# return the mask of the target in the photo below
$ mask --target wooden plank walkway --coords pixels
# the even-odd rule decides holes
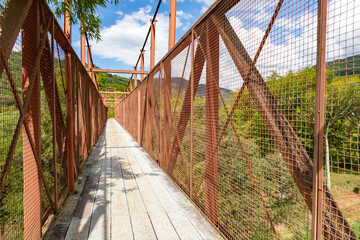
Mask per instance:
[[[222,239],[218,233],[167,176],[151,159],[148,155],[124,129],[113,119],[108,119],[106,126],[81,173],[76,182],[76,193],[67,197],[62,209],[51,225],[44,239],[153,239]]]

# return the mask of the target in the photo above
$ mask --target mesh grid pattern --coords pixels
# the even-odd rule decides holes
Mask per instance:
[[[317,216],[312,204],[318,204],[314,198],[314,166],[316,140],[314,136],[315,122],[319,119],[315,111],[317,94],[320,90],[317,80],[319,72],[316,63],[319,57],[318,28],[319,0],[291,1],[231,1],[217,1],[211,9],[155,67],[139,86],[115,107],[115,118],[144,148],[203,212],[214,225],[229,239],[310,239]],[[328,3],[327,10],[326,59],[325,82],[326,86],[324,116],[323,168],[324,184],[319,187],[325,191],[322,197],[322,238],[327,239],[355,239],[359,237],[359,142],[359,89],[360,31],[358,23],[360,6],[355,1],[335,0]],[[159,128],[153,122],[160,122]]]
[[[67,108],[66,99],[68,92],[66,86],[66,53],[70,52],[72,56],[71,63],[73,91],[73,116],[71,121],[75,122],[72,133],[74,140],[74,174],[77,175],[101,131],[106,119],[106,109],[96,87],[67,41],[60,27],[45,2],[38,0],[32,1],[9,1],[1,13],[0,24],[2,29],[0,54],[1,58],[0,71],[0,131],[0,183],[0,239],[39,239],[46,230],[50,221],[61,205],[68,192],[68,159]]]

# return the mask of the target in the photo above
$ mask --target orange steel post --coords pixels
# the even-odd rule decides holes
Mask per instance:
[[[55,32],[54,29],[54,17],[52,20],[52,30],[51,35],[52,33],[51,41],[51,45],[52,75],[52,84],[53,112],[53,119],[52,123],[53,131],[53,152],[54,172],[54,197],[56,209],[57,207],[58,200],[59,194],[58,189],[57,168],[57,150],[56,146],[57,142],[57,128],[56,130],[57,124],[57,119],[56,114],[57,110],[56,103],[56,85],[55,66],[54,41]]]
[[[85,68],[85,36],[82,32],[81,34],[80,48],[81,52],[81,62]],[[82,20],[81,24],[82,30],[83,28],[83,22]]]
[[[318,3],[318,16],[317,39],[317,49],[316,88],[315,111],[314,148],[313,183],[313,192],[312,215],[312,240],[320,240],[322,239],[323,227],[322,213],[323,209],[323,167],[323,148],[324,146],[323,141],[325,121],[325,98],[326,76],[326,32],[327,10],[327,0],[320,0]],[[328,239],[330,237],[325,234],[324,238]],[[330,231],[330,229],[326,229],[324,230]]]
[[[137,75],[138,74],[134,73],[134,86],[136,89],[137,85]],[[134,71],[136,71],[136,67],[134,65]]]
[[[217,198],[218,186],[217,182],[218,176],[218,150],[217,146],[218,132],[218,124],[219,94],[218,90],[219,82],[219,38],[215,26],[208,22],[207,29],[206,54],[208,58],[208,61],[206,65],[206,125],[205,127],[206,131],[205,174],[205,213],[215,226],[217,222]]]
[[[194,86],[194,53],[195,55],[194,48],[194,31],[192,28],[191,37],[191,76],[190,80],[191,88],[190,109],[190,180],[189,185],[190,199],[193,199],[193,117],[194,111],[193,106]]]
[[[170,4],[169,19],[169,39],[168,50],[170,50],[175,44],[176,23],[176,0],[170,0]]]
[[[40,110],[40,82],[39,69],[36,69],[36,74],[30,95],[27,109],[25,113],[24,123],[26,123],[30,131],[31,136],[27,135],[23,124],[23,174],[24,194],[23,198],[24,220],[24,239],[41,239],[41,185],[37,168],[36,158],[31,149],[30,139],[32,139],[36,149],[33,150],[40,156],[41,150],[41,140],[40,123],[41,119]],[[28,15],[23,25],[22,34],[22,68],[23,76],[22,83],[24,100],[28,92],[31,76],[38,50],[40,40],[38,2],[35,0],[30,10],[32,14]]]
[[[158,85],[159,97],[158,103],[159,105],[158,109],[159,115],[159,135],[160,139],[159,150],[159,165],[162,166],[163,158],[163,148],[162,150],[163,144],[163,136],[162,124],[161,118],[162,120],[162,111],[161,113],[162,107],[161,103],[162,95],[162,89],[163,83],[162,85],[163,79],[162,74],[162,69],[160,66],[159,73],[159,87]]]
[[[155,60],[155,22],[157,22],[157,20],[154,21],[154,23],[152,23],[152,19],[150,20],[151,24],[151,46],[150,50],[151,48],[150,57],[150,70],[154,68]]]
[[[144,52],[146,51],[141,49],[140,51],[141,53],[141,71],[144,71]],[[144,79],[144,74],[141,74],[141,81],[145,80]]]
[[[163,148],[164,154],[164,161],[163,163],[166,167],[167,171],[171,176],[173,171],[169,171],[170,156],[171,146],[171,61],[170,61],[165,65],[163,66],[164,74],[164,106],[164,124],[163,128],[164,134],[164,144]]]
[[[66,113],[67,127],[67,153],[68,175],[68,188],[69,192],[74,192],[74,168],[73,161],[74,155],[73,142],[74,144],[73,137],[73,93],[72,75],[71,66],[71,53],[67,50],[65,57],[65,61],[66,67],[65,65],[66,77],[66,101],[67,109]],[[65,35],[71,44],[71,24],[68,16],[65,13],[64,20],[64,31]]]
[[[88,47],[87,58],[88,56],[88,67],[90,72],[89,75],[92,80],[93,80],[93,72],[91,60],[91,55],[90,51],[91,45],[86,46]]]
[[[137,141],[140,146],[141,144],[141,91],[139,88],[137,91]],[[137,87],[137,75],[136,73],[134,74],[135,88]],[[136,71],[136,66],[134,66],[134,70]]]

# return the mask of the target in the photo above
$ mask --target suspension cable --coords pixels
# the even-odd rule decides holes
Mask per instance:
[[[152,20],[151,24],[153,24],[154,23],[160,6],[162,2],[162,0],[159,0],[158,3],[158,4],[153,17]],[[151,26],[150,26],[147,34],[143,45],[141,49],[141,52],[143,51],[147,42],[149,36],[151,32]],[[141,58],[141,53],[140,54],[138,58],[136,63],[135,68],[136,69],[138,65]],[[129,87],[130,82],[133,77],[134,74],[132,74],[126,87],[126,88]]]

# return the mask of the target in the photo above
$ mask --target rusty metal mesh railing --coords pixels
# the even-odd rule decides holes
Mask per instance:
[[[98,92],[93,82],[80,62],[46,3],[41,0],[31,1],[8,1],[0,17],[0,159],[0,239],[40,239],[50,221],[61,205],[68,192],[68,186],[70,178],[69,171],[69,153],[73,152],[74,157],[70,163],[73,167],[75,177],[79,171],[101,131],[106,119],[106,109]],[[69,126],[69,120],[73,123],[71,130]],[[73,144],[68,142],[71,137]],[[69,92],[74,93],[70,97]]]
[[[359,155],[360,101],[360,2],[345,0],[319,1],[315,0],[245,1],[230,0],[216,2],[155,67],[147,77],[131,94],[115,107],[115,119],[132,135],[225,236],[230,239],[311,239],[357,239],[360,235]]]

